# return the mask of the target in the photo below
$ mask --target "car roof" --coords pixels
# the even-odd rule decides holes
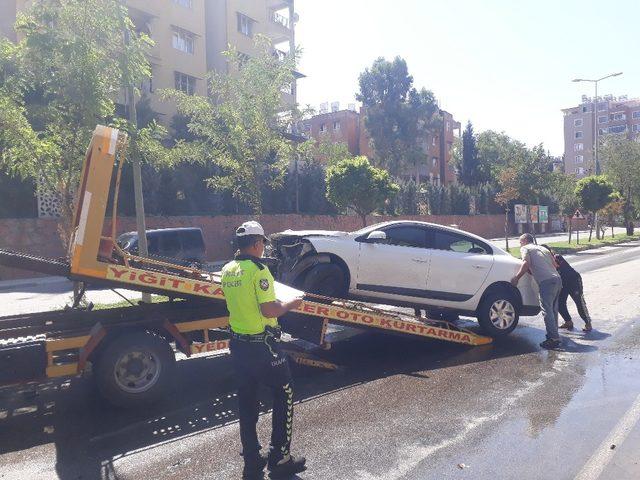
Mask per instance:
[[[464,235],[474,238],[485,243],[490,243],[489,240],[467,231],[452,227],[428,222],[413,220],[393,220],[371,225],[369,231],[373,231],[379,229],[395,225],[417,225],[441,230]]]

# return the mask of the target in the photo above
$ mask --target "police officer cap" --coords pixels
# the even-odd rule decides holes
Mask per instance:
[[[236,229],[236,236],[241,237],[251,235],[258,235],[266,238],[265,236],[263,227],[258,222],[254,221],[247,221],[249,222],[244,222],[241,226]]]

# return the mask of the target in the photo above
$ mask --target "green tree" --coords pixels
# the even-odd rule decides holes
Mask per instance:
[[[633,220],[635,212],[640,206],[640,143],[617,135],[612,135],[607,137],[601,149],[602,163],[607,177],[611,179],[615,187],[621,192],[624,199],[623,214],[628,235],[632,235],[634,230]]]
[[[509,233],[509,212],[510,212],[515,200],[519,197],[519,192],[517,187],[518,183],[518,172],[516,168],[512,167],[507,167],[502,170],[498,179],[499,190],[495,197],[496,202],[504,208],[505,216],[504,231],[505,235],[506,249],[509,250],[509,243],[508,239]]]
[[[554,193],[554,197],[558,205],[558,208],[561,215],[568,219],[568,227],[569,243],[571,242],[572,236],[572,219],[574,214],[580,207],[580,201],[576,194],[576,187],[577,181],[575,177],[561,173],[556,173],[552,175],[552,189]]]
[[[469,121],[467,124],[462,136],[462,151],[457,162],[458,178],[461,183],[468,186],[474,186],[485,182],[489,179],[479,164],[478,151],[476,143],[476,138],[473,129],[472,123]]]
[[[577,183],[575,192],[580,201],[581,205],[587,210],[593,213],[594,218],[598,211],[604,208],[611,200],[611,195],[614,190],[613,186],[603,174],[598,176],[590,176],[580,179]],[[593,229],[593,221],[592,223],[589,236],[589,242],[591,240]],[[596,238],[600,239],[600,234],[596,230]]]
[[[625,199],[621,196],[619,192],[613,192],[609,198],[609,202],[600,212],[603,218],[602,225],[602,231],[604,236],[606,226],[610,226],[612,238],[615,236],[614,228],[618,217],[623,214]]]
[[[346,159],[328,168],[326,173],[327,199],[342,211],[350,208],[361,217],[364,226],[366,226],[366,216],[374,211],[383,207],[386,200],[395,196],[400,188],[393,183],[387,171],[372,166],[367,158],[362,156]]]
[[[73,199],[86,149],[96,124],[108,122],[115,112],[115,100],[124,85],[138,84],[151,73],[147,57],[151,42],[145,34],[137,34],[125,8],[117,0],[60,0],[56,2],[35,2],[31,10],[19,15],[15,27],[23,39],[15,45],[6,40],[0,41],[0,130],[1,168],[13,175],[36,180],[40,187],[58,195],[62,205],[61,238],[66,241],[73,205]],[[153,132],[142,132],[142,149],[155,142],[158,131],[156,127]],[[131,39],[127,44],[124,39],[127,35]]]
[[[296,53],[282,60],[273,55],[271,41],[264,36],[256,36],[257,54],[249,58],[231,49],[224,53],[229,64],[231,73],[211,72],[207,78],[209,89],[213,94],[207,97],[192,96],[175,90],[164,91],[163,96],[177,101],[178,113],[189,118],[188,130],[196,138],[191,142],[179,142],[177,147],[184,158],[196,163],[217,165],[222,172],[205,180],[212,189],[230,192],[234,199],[249,206],[256,215],[262,212],[262,193],[265,185],[272,189],[282,188],[287,167],[293,155],[293,141],[285,134],[295,115],[294,108],[286,108],[282,101],[282,92],[294,79]]]
[[[409,173],[412,168],[415,172],[416,183],[419,183],[419,166],[426,158],[423,144],[429,134],[433,134],[441,123],[440,113],[434,94],[430,91],[423,88],[419,90],[413,87],[413,78],[409,75],[406,62],[397,56],[392,62],[381,58],[376,59],[371,68],[367,68],[359,77],[359,92],[355,97],[365,106],[365,126],[370,136],[375,156],[374,160],[377,165],[388,170],[395,177]]]

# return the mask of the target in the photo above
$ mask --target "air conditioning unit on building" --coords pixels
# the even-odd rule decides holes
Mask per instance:
[[[354,103],[349,103],[348,106],[348,110],[355,112],[356,112],[356,104]]]
[[[319,113],[322,114],[326,114],[328,111],[328,102],[324,102],[320,104],[320,108]]]
[[[331,103],[331,112],[338,112],[339,110],[339,102],[336,101]]]
[[[583,94],[581,98],[583,104],[584,103],[588,103],[589,101],[589,100],[588,96]]]

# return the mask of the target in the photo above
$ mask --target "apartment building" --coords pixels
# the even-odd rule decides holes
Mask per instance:
[[[335,143],[345,143],[351,155],[362,155],[372,158],[374,154],[371,144],[371,139],[365,126],[365,112],[363,107],[359,112],[352,108],[345,110],[334,109],[330,112],[324,112],[314,116],[306,122],[307,135],[318,141],[325,140]],[[428,181],[434,184],[448,184],[456,181],[456,174],[454,168],[450,165],[452,147],[456,137],[461,136],[461,124],[454,119],[451,113],[441,110],[442,122],[440,130],[436,133],[425,138],[422,143],[424,154],[424,162],[414,171],[405,172],[405,176],[416,179],[416,172],[420,181],[424,182]]]
[[[207,95],[206,73],[211,70],[228,72],[228,65],[222,54],[230,45],[246,55],[254,54],[254,36],[259,33],[271,39],[274,46],[274,54],[281,56],[286,55],[295,49],[294,27],[297,20],[293,0],[125,0],[131,18],[138,30],[147,33],[155,42],[149,58],[152,69],[152,78],[141,86],[142,92],[150,97],[152,109],[160,114],[160,121],[168,126],[176,110],[174,103],[161,101],[157,93],[159,89],[174,88],[190,94]],[[16,41],[16,33],[13,28],[17,13],[29,7],[33,0],[0,0],[0,35]],[[287,93],[283,93],[283,100],[290,104],[296,104],[296,86],[294,81]],[[121,111],[126,103],[124,94],[117,100]]]
[[[294,0],[206,0],[207,70],[229,73],[229,65],[222,53],[227,50],[229,45],[233,46],[240,54],[248,58],[256,54],[254,39],[256,35],[263,35],[269,38],[274,48],[274,54],[280,57],[285,57],[295,51],[295,24],[298,19],[297,15],[294,11]],[[297,93],[295,79],[283,95],[283,100],[290,105],[295,104]],[[298,72],[293,72],[296,79],[305,76]]]
[[[605,135],[613,134],[618,135],[625,135],[629,138],[635,138],[640,132],[640,99],[629,99],[625,96],[615,97],[610,95],[595,99],[582,95],[582,101],[580,105],[562,110],[564,117],[564,163],[565,173],[575,175],[579,178],[595,173],[594,149],[595,145],[594,139],[598,139],[599,145]]]

